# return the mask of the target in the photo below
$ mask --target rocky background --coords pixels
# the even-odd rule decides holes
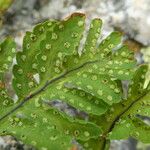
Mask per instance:
[[[147,55],[143,58],[150,56],[150,47],[149,49],[150,43],[150,0],[14,0],[12,4],[6,12],[2,18],[3,24],[0,30],[0,40],[1,40],[8,35],[10,35],[14,37],[19,49],[21,48],[23,37],[26,31],[32,29],[34,25],[45,20],[50,19],[61,19],[65,17],[74,12],[84,12],[87,16],[87,23],[89,23],[91,19],[97,17],[103,19],[103,29],[102,36],[105,36],[113,30],[117,30],[121,31],[124,35],[125,43],[129,45],[135,52],[137,60],[138,58],[139,63],[143,61],[142,53],[140,51],[141,48],[143,53]],[[128,140],[116,141],[112,141],[111,150],[150,150],[150,145],[144,145],[133,139]],[[0,137],[0,150],[28,150],[33,149],[32,147],[25,145],[11,136],[4,137]],[[61,109],[70,113],[77,113],[65,105],[59,104],[57,103]]]

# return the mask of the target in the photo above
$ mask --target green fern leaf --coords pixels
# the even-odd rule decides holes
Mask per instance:
[[[132,137],[137,139],[143,142],[144,143],[149,143],[150,135],[149,137],[150,133],[150,127],[139,120],[135,119],[134,120],[130,120],[127,118],[123,119],[125,120],[121,119],[121,120],[115,127],[112,132],[109,137],[110,137],[110,139],[120,140],[121,139],[127,139],[128,137]]]
[[[14,57],[16,52],[15,49],[15,44],[13,40],[11,39],[13,38],[8,37],[10,38],[5,39],[0,45],[0,58],[1,56],[0,62],[1,66],[0,67],[0,72],[1,74],[8,70],[12,62],[13,58]]]
[[[111,108],[111,110],[107,112],[107,115],[103,116],[101,119],[105,117],[106,118],[108,119],[107,124],[109,125],[106,125],[106,123],[103,124],[105,132],[110,133],[106,136],[112,140],[115,139],[119,140],[122,139],[126,139],[129,137],[133,137],[143,142],[144,143],[148,143],[150,142],[149,137],[150,126],[138,116],[145,116],[149,117],[150,115],[150,93],[148,88],[144,90],[144,85],[147,71],[149,66],[143,65],[139,67],[136,71],[132,81],[129,87],[128,97],[126,101],[124,101],[120,104],[114,105],[115,106]]]
[[[119,126],[119,119],[124,120],[132,124],[133,136],[141,128],[144,133],[148,130],[147,125],[141,120],[136,118],[137,109],[141,109],[140,115],[148,115],[147,95],[149,88],[143,90],[144,76],[147,70],[147,66],[136,67],[136,62],[133,53],[125,46],[121,45],[121,37],[120,33],[116,32],[111,33],[107,38],[98,43],[102,21],[99,19],[94,19],[91,23],[85,42],[81,47],[83,52],[79,51],[80,44],[85,30],[85,14],[75,13],[68,18],[62,21],[47,21],[36,26],[32,32],[27,32],[24,38],[22,51],[18,52],[16,56],[17,63],[13,67],[13,86],[18,98],[17,102],[9,107],[6,112],[2,111],[0,115],[0,135],[5,135],[9,134],[14,136],[26,143],[33,145],[39,149],[70,149],[73,145],[73,140],[77,141],[86,149],[92,148],[95,149],[104,149],[109,147],[109,139],[113,139],[128,138],[129,134],[124,135],[123,133],[118,136],[118,132],[125,129],[124,125]],[[75,119],[51,105],[54,100],[58,100],[66,103],[78,110],[83,111],[89,116],[89,121],[77,117]],[[132,83],[129,88],[128,100],[124,100],[124,95],[121,82],[128,79]],[[150,142],[140,135],[140,141]],[[144,101],[144,106],[139,102]],[[100,146],[95,147],[95,143]],[[145,107],[145,111],[141,108]],[[3,97],[0,102],[3,102]],[[130,115],[134,117],[129,118]],[[138,125],[140,121],[141,126]]]
[[[14,102],[13,101],[10,97],[8,93],[8,91],[6,87],[5,75],[6,73],[9,69],[12,64],[13,58],[14,57],[16,52],[15,49],[16,46],[13,40],[10,37],[6,39],[0,44],[0,107],[1,105],[0,114],[1,114],[5,111],[6,111],[5,105],[6,106],[10,105]]]

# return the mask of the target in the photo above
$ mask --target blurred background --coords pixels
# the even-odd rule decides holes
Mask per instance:
[[[135,56],[139,63],[145,62],[150,64],[150,0],[0,0],[0,41],[4,38],[9,35],[13,36],[17,44],[18,49],[21,49],[22,41],[26,31],[32,30],[33,26],[38,23],[42,22],[49,19],[62,19],[74,12],[81,12],[86,14],[87,18],[87,23],[88,25],[91,19],[97,17],[103,19],[103,26],[102,37],[108,35],[111,31],[116,30],[120,31],[123,35],[123,39],[124,43],[128,45],[130,49],[135,52]],[[127,140],[117,141],[112,141],[110,150],[150,150],[150,146],[143,144],[131,138]],[[0,150],[30,150],[34,148],[25,145],[11,136],[7,136],[5,137],[0,137]],[[150,81],[150,72],[147,76],[147,81]]]

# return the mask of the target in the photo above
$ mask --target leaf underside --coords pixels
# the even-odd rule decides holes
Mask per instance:
[[[145,75],[147,71],[147,65],[142,65],[137,68],[133,53],[125,46],[121,44],[121,35],[117,32],[113,32],[99,44],[100,30],[103,22],[99,19],[92,20],[85,42],[82,47],[82,52],[80,55],[78,51],[85,29],[85,14],[75,13],[65,20],[61,21],[47,21],[34,27],[33,32],[27,32],[24,38],[22,51],[16,53],[16,63],[13,67],[13,79],[12,84],[18,98],[17,103],[13,104],[13,100],[2,93],[7,93],[4,77],[11,63],[14,56],[14,50],[15,46],[13,42],[9,39],[5,41],[1,44],[0,54],[2,67],[0,67],[0,91],[1,95],[0,100],[0,134],[5,135],[9,134],[14,136],[26,143],[33,145],[39,149],[61,149],[59,150],[71,149],[74,145],[73,140],[78,141],[86,149],[103,149],[105,141],[103,137],[111,139],[123,139],[132,136],[144,142],[149,143],[149,139],[146,135],[149,130],[149,125],[136,115],[150,116],[149,105],[149,98],[150,100],[149,88],[143,89],[145,79]],[[50,103],[56,100],[63,101],[78,110],[85,112],[89,117],[89,121],[82,119],[75,119],[65,113],[54,108]],[[127,80],[130,82],[127,100],[123,100],[124,94],[121,82]],[[96,118],[93,122],[91,118]],[[126,126],[128,126],[128,130],[126,132]],[[93,145],[99,145],[97,148]]]

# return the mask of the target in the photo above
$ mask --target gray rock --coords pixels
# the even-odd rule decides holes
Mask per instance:
[[[1,137],[0,138],[0,150],[36,150],[32,147],[27,145],[25,145],[19,141],[14,138],[15,137],[9,136],[3,136]]]
[[[133,139],[132,138],[128,140],[118,140],[120,141],[116,140],[112,141],[111,143],[110,150],[136,150],[136,146],[137,142]]]
[[[95,15],[95,14],[102,18],[106,23],[106,26],[118,27],[120,28],[127,34],[132,38],[141,43],[144,45],[150,45],[150,29],[149,31],[150,25],[150,18],[149,14],[150,10],[150,1],[148,0],[125,0],[127,1],[121,0],[110,0],[112,1],[103,0],[101,1],[97,0],[92,2],[91,1],[87,1],[87,4],[83,6],[83,9],[85,9],[87,13],[91,15]]]

